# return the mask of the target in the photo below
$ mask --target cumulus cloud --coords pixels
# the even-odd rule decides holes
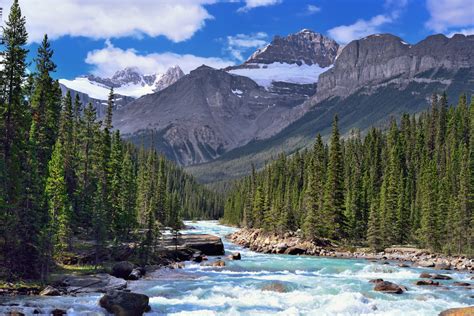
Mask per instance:
[[[379,27],[385,24],[392,22],[392,18],[388,16],[382,15],[377,15],[369,20],[365,20],[361,19],[350,25],[344,25],[338,26],[333,28],[328,31],[329,36],[341,44],[345,44],[355,39],[358,39],[375,33],[379,33]]]
[[[385,0],[384,6],[388,13],[377,15],[367,20],[363,19],[358,19],[355,23],[348,25],[341,25],[328,30],[328,35],[341,44],[345,44],[353,40],[362,38],[375,33],[380,33],[383,26],[396,21],[407,4],[407,0],[400,0],[396,1],[392,0]]]
[[[258,7],[275,5],[280,3],[283,1],[281,0],[245,0],[245,6],[242,7],[237,11],[241,12],[245,12]]]
[[[307,12],[309,15],[317,13],[321,11],[321,8],[315,5],[309,4],[307,7]]]
[[[260,48],[266,44],[268,35],[263,32],[258,32],[250,35],[246,34],[238,34],[234,36],[227,36],[227,46],[226,50],[230,53],[233,58],[240,61],[244,60],[243,54],[250,49]]]
[[[467,36],[468,35],[474,35],[474,27],[472,28],[468,28],[456,30],[451,32],[446,35],[449,37],[451,37],[455,35],[456,34],[462,34]]]
[[[178,65],[186,73],[204,64],[216,68],[224,68],[228,66],[233,65],[232,61],[214,57],[201,57],[189,54],[182,55],[169,52],[161,53],[140,54],[138,51],[132,48],[124,49],[116,47],[107,39],[104,48],[91,51],[87,55],[85,62],[93,66],[92,73],[99,76],[106,77],[112,76],[117,71],[129,67],[136,67],[145,74],[156,73],[162,73],[172,66]]]
[[[465,28],[474,26],[474,5],[472,0],[427,0],[427,8],[431,18],[426,22],[426,26],[431,30],[438,32],[446,32],[453,28]]]
[[[133,36],[138,37],[145,35],[153,37],[162,35],[175,42],[179,42],[190,38],[197,31],[203,27],[206,21],[213,18],[206,9],[204,5],[214,3],[218,0],[30,0],[21,2],[22,10],[27,19],[27,27],[30,37],[30,41],[40,41],[46,32],[52,40],[64,36],[82,36],[97,39],[103,39],[115,37]],[[10,4],[5,9],[6,14],[13,0],[8,0]]]

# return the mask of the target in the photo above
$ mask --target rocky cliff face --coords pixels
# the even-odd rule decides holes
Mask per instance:
[[[297,33],[289,35],[285,37],[275,36],[271,43],[265,47],[256,51],[244,64],[270,64],[276,62],[301,65],[303,63],[310,65],[316,64],[323,68],[332,65],[336,57],[339,45],[333,40],[320,34],[307,29],[304,29]]]
[[[381,85],[386,85],[391,82],[396,83],[402,88],[413,80],[426,81],[435,80],[445,85],[449,83],[449,75],[445,78],[434,79],[428,74],[421,74],[427,71],[433,71],[443,69],[449,72],[474,66],[474,36],[455,35],[451,38],[441,35],[431,36],[415,45],[410,45],[398,37],[388,34],[376,34],[350,43],[344,48],[334,63],[334,67],[322,74],[319,79],[317,96],[314,101],[318,102],[330,97],[347,97],[361,88],[370,85],[373,89]]]
[[[279,94],[262,88],[249,78],[229,74],[203,65],[171,86],[157,93],[145,96],[118,110],[114,117],[114,125],[127,137],[136,137],[141,134],[150,136],[150,132],[154,131],[156,137],[166,144],[168,156],[185,165],[199,163],[211,160],[232,149],[244,145],[253,140],[266,138],[276,133],[302,114],[303,109],[299,107],[314,91],[314,86],[309,85],[292,93]]]
[[[315,84],[318,80],[319,75],[331,67],[338,53],[339,46],[335,41],[320,34],[306,29],[297,33],[289,35],[285,37],[275,36],[272,42],[265,47],[256,51],[247,61],[240,65],[226,68],[226,70],[230,73],[249,77],[265,88],[270,89],[275,88],[275,83],[306,84]]]

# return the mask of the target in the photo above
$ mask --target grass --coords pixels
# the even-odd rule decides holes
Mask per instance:
[[[20,280],[21,281],[11,282],[7,282],[3,280],[0,280],[0,289],[13,289],[30,288],[34,288],[41,289],[43,288],[42,284],[38,281]]]

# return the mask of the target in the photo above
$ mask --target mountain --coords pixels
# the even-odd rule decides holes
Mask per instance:
[[[92,75],[78,77],[72,80],[60,79],[59,81],[64,95],[69,89],[74,97],[78,93],[84,105],[91,101],[95,106],[100,117],[104,113],[105,108],[104,103],[107,99],[111,88],[114,88],[114,92],[116,97],[116,107],[119,108],[144,95],[160,91],[172,84],[185,75],[177,65],[168,69],[165,73],[148,75],[142,74],[138,68],[134,67],[128,67],[122,70],[117,71],[111,78],[104,78]]]
[[[271,43],[251,55],[250,58],[241,65],[226,68],[226,70],[231,73],[248,77],[252,79],[262,86],[271,89],[274,82],[285,82],[295,84],[307,84],[317,82],[319,75],[330,68],[336,59],[340,45],[333,40],[318,33],[305,29],[297,33],[289,35],[285,37],[275,36]]]
[[[297,85],[290,94],[286,89],[279,93],[268,91],[249,78],[232,74],[206,66],[201,66],[162,91],[144,96],[117,110],[114,116],[114,126],[121,131],[124,136],[138,142],[151,142],[169,157],[184,165],[206,162],[216,158],[228,151],[244,145],[253,140],[271,137],[303,114],[304,110],[301,106],[315,91],[315,85]]]
[[[229,151],[255,141],[271,137],[300,117],[308,110],[305,101],[315,94],[319,74],[330,67],[336,58],[339,46],[336,42],[320,34],[306,30],[283,37],[275,37],[269,45],[255,53],[242,65],[219,70],[208,67],[201,67],[179,80],[168,88],[154,94],[145,96],[131,103],[116,113],[115,125],[125,136],[136,142],[143,142],[156,147],[181,164],[188,165],[207,162],[217,158]]]
[[[310,109],[304,115],[270,138],[253,142],[224,154],[218,160],[186,168],[203,182],[210,182],[242,176],[249,173],[252,164],[258,167],[263,166],[264,162],[282,152],[292,153],[311,144],[316,134],[320,133],[324,136],[329,134],[333,117],[338,114],[340,127],[347,137],[354,128],[364,131],[371,126],[384,126],[390,117],[398,117],[402,112],[414,113],[424,110],[429,106],[431,94],[447,91],[450,104],[455,104],[460,94],[465,93],[469,96],[474,94],[474,36],[455,35],[451,38],[441,35],[430,36],[415,45],[410,45],[398,37],[388,34],[376,34],[350,43],[342,49],[332,68],[320,75],[317,86],[317,92],[300,107]]]

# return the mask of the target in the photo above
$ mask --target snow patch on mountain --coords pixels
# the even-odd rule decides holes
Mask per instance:
[[[273,82],[285,82],[299,84],[311,84],[317,82],[320,74],[331,68],[333,66],[325,67],[323,68],[316,64],[309,65],[304,63],[300,65],[296,64],[292,64],[277,62],[269,64],[245,64],[246,68],[233,69],[229,70],[229,73],[242,76],[249,77],[262,87],[270,88]]]
[[[110,92],[110,88],[114,87],[114,94],[136,98],[162,90],[179,80],[184,74],[178,66],[173,66],[166,73],[162,74],[143,75],[137,68],[129,67],[119,71],[111,78],[104,78],[96,77],[91,75],[78,77],[72,80],[60,79],[59,82],[68,88],[88,95],[89,97],[100,100],[106,100]]]

